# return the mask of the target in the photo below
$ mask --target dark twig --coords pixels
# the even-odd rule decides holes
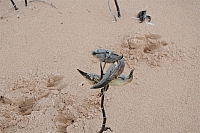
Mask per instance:
[[[16,11],[17,10],[19,9],[17,8],[16,5],[13,0],[10,0],[13,5]],[[27,0],[25,0],[25,6],[27,6]]]
[[[118,14],[118,18],[122,17],[121,16],[120,11],[117,0],[113,0],[115,1],[115,3],[117,10]]]
[[[97,133],[102,133],[103,131],[107,131],[109,129],[111,131],[112,131],[110,127],[106,127],[106,118],[107,120],[105,111],[104,106],[104,94],[105,96],[104,91],[107,91],[109,87],[109,84],[108,84],[106,85],[102,88],[101,89],[101,95],[100,93],[101,99],[101,108],[103,116],[103,120],[102,127],[100,131]],[[101,77],[100,78],[102,79],[104,74],[103,71],[101,63],[100,62],[101,73]]]
[[[106,127],[106,115],[104,107],[104,90],[108,89],[109,87],[109,85],[104,86],[106,87],[101,88],[101,108],[103,116],[103,120],[102,127],[100,131],[97,133],[103,133],[103,132],[108,130],[108,128],[111,132],[112,131],[110,127]]]
[[[13,0],[11,0],[11,4],[12,3],[14,8],[16,9],[14,10],[18,10],[18,8],[16,6],[16,5]]]
[[[122,17],[121,16],[120,10],[117,0],[114,0],[117,10],[118,14],[118,18]],[[115,20],[115,21],[112,22],[117,22],[116,15],[115,17],[114,11],[113,13],[110,7],[110,0],[108,0],[108,5],[109,9]]]
[[[25,0],[25,6],[27,6],[27,0]]]

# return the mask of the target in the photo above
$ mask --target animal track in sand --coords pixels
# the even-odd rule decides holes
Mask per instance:
[[[62,89],[67,85],[62,82],[63,76],[57,75],[58,76],[48,75],[43,77],[45,78],[40,78],[37,76],[30,77],[26,78],[22,77],[18,78],[16,81],[12,82],[7,82],[9,87],[8,89],[4,89],[0,90],[0,131],[5,132],[16,132],[20,128],[24,128],[28,126],[28,121],[29,123],[30,116],[36,118],[32,112],[36,112],[43,113],[42,109],[43,110],[48,107],[52,106],[51,101],[51,99],[49,95],[52,95],[53,91],[58,91]],[[43,101],[47,101],[46,103]]]
[[[143,34],[135,33],[132,35],[126,35],[123,40],[121,44],[122,45],[118,45],[113,48],[112,47],[113,51],[123,54],[124,58],[125,58],[126,62],[130,68],[134,68],[138,61],[139,62],[143,61],[145,62],[151,66],[160,66],[163,58],[169,56],[168,44],[166,41],[162,40],[161,39],[161,35],[159,34]]]
[[[66,83],[63,82],[63,76],[57,75],[56,76],[50,75],[38,76],[19,77],[15,82],[11,81],[7,82],[8,89],[0,89],[0,132],[14,132],[26,129],[27,132],[33,132],[35,126],[41,126],[43,121],[48,121],[53,124],[53,130],[55,130],[62,133],[67,131],[67,129],[71,130],[75,130],[78,128],[82,128],[84,132],[84,130],[86,121],[97,117],[100,113],[100,101],[98,95],[92,95],[80,101],[78,96],[70,94],[67,86],[66,88]]]

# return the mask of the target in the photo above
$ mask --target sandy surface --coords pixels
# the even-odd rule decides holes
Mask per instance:
[[[4,16],[0,21],[0,133],[56,133],[60,132],[75,133],[94,133],[100,130],[102,122],[102,114],[100,108],[100,99],[97,95],[97,90],[90,90],[91,85],[85,82],[83,86],[79,85],[85,80],[77,71],[77,68],[87,72],[100,73],[99,63],[90,53],[95,49],[100,48],[111,49],[119,54],[123,54],[126,62],[124,73],[128,74],[132,68],[135,68],[133,81],[125,86],[117,87],[112,87],[105,93],[105,108],[107,116],[107,126],[111,127],[114,133],[174,132],[179,133],[200,133],[200,86],[199,82],[200,74],[200,67],[199,55],[200,47],[199,10],[200,4],[199,0],[182,1],[166,0],[156,0],[152,1],[140,0],[118,0],[122,16],[116,23],[113,23],[114,18],[110,13],[107,4],[107,0],[99,1],[101,0],[50,0],[56,8],[46,3],[36,1],[28,3],[29,8],[24,7],[24,0],[16,2],[19,10],[15,11],[8,0],[0,0],[0,17]],[[154,26],[147,25],[130,17],[136,17],[138,12],[145,9],[151,15]],[[110,0],[111,8],[116,14],[116,9],[112,0]]]

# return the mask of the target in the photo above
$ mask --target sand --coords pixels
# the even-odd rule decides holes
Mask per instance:
[[[113,23],[114,18],[109,11],[107,4],[107,0],[102,1],[96,0],[92,1],[86,0],[66,0],[68,1],[54,0],[49,1],[55,6],[39,1],[28,1],[28,8],[24,6],[24,1],[16,1],[18,11],[14,10],[9,0],[0,0],[0,44],[0,133],[57,133],[61,132],[74,133],[94,133],[100,130],[102,122],[102,115],[100,107],[100,99],[97,95],[98,90],[90,90],[91,86],[85,80],[78,72],[77,69],[89,72],[100,73],[99,62],[91,54],[92,51],[99,48],[109,49],[119,54],[123,54],[126,62],[124,74],[128,74],[134,67],[134,78],[132,82],[124,86],[116,87],[110,87],[105,94],[105,109],[107,117],[107,121],[106,125],[111,127],[114,133],[138,133],[151,132],[158,133],[162,132],[185,133],[200,133],[200,86],[199,82],[200,74],[200,67],[199,54],[200,49],[199,8],[200,4],[199,0],[184,1],[164,0],[144,1],[146,0],[118,0],[122,17]],[[142,23],[130,17],[136,17],[141,10],[147,10],[147,14],[151,15],[153,26]],[[116,15],[116,10],[114,1],[110,0],[111,9]]]

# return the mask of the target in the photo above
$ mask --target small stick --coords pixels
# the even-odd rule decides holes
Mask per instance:
[[[13,5],[16,11],[17,10],[19,9],[17,8],[16,5],[13,0],[11,0],[11,2]]]
[[[27,0],[25,0],[25,6],[27,6]]]
[[[13,0],[10,0],[13,5],[16,11],[17,10],[19,9],[17,8],[16,5]],[[27,0],[25,0],[25,6],[27,6]]]
[[[100,93],[101,99],[101,108],[103,116],[103,120],[102,127],[100,131],[97,133],[102,133],[103,131],[107,131],[109,129],[111,131],[112,131],[110,127],[106,127],[105,124],[106,126],[106,114],[104,108],[104,91],[108,90],[109,86],[109,84],[105,85],[102,89],[101,87],[101,95]],[[101,71],[101,75],[100,79],[102,79],[103,75],[103,71],[101,63],[100,64]]]
[[[107,85],[101,89],[101,108],[103,116],[103,120],[102,127],[100,131],[97,133],[103,133],[103,132],[108,130],[108,128],[111,132],[112,131],[110,127],[106,127],[106,114],[104,108],[104,90],[105,90],[109,88],[109,85]]]
[[[120,11],[117,0],[113,0],[115,1],[115,3],[117,10],[118,14],[118,18],[122,17],[121,16]]]

